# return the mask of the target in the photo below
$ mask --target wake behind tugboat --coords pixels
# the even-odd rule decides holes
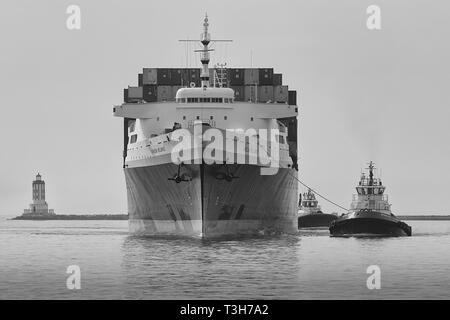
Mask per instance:
[[[350,212],[333,221],[329,229],[331,236],[379,236],[383,237],[396,236],[411,236],[412,232],[412,228],[408,225],[397,218],[391,211],[391,206],[388,201],[388,197],[384,193],[385,189],[380,178],[374,178],[373,169],[375,168],[372,160],[369,165],[369,175],[368,179],[364,173],[361,176],[360,182],[356,188],[357,194],[353,196]]]

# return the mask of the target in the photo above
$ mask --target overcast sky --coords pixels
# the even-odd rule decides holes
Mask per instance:
[[[300,178],[336,202],[348,207],[362,168],[372,159],[380,169],[395,213],[402,214],[450,213],[446,199],[449,193],[450,83],[450,3],[446,1],[382,1],[378,0],[328,1],[169,1],[33,1],[3,0],[0,12],[0,83],[1,93],[0,214],[18,215],[31,202],[31,181],[39,170],[47,184],[47,202],[59,213],[126,213],[126,192],[122,163],[122,120],[112,116],[112,105],[121,103],[124,86],[137,84],[137,75],[143,67],[180,67],[201,65],[192,53],[186,57],[186,49],[177,39],[200,37],[204,12],[208,12],[212,38],[233,38],[233,44],[217,46],[213,62],[225,62],[234,67],[260,67],[274,67],[276,72],[283,73],[283,81],[297,91],[300,108]],[[66,7],[75,3],[81,7],[81,30],[69,31],[66,27]],[[371,3],[381,7],[381,30],[371,31],[366,28],[366,9]],[[321,201],[325,211],[336,209]]]

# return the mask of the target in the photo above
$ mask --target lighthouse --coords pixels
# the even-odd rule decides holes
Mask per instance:
[[[35,180],[32,183],[32,202],[29,206],[29,209],[24,209],[24,215],[53,215],[55,214],[53,209],[48,209],[48,205],[45,199],[45,182],[42,178],[42,176],[38,173]]]

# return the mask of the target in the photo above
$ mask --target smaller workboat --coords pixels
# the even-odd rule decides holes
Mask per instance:
[[[299,204],[299,208],[298,215],[299,213],[298,222],[298,228],[317,228],[324,227],[328,228],[333,220],[337,219],[337,216],[333,214],[327,214],[322,212],[314,193],[309,188],[307,193],[300,194]]]
[[[363,172],[359,183],[356,188],[357,194],[353,196],[353,199],[349,213],[343,215],[333,222],[329,228],[331,236],[411,236],[412,232],[412,228],[408,225],[397,218],[391,211],[391,206],[388,201],[388,196],[384,194],[385,188],[380,178],[374,178],[374,163],[371,161],[368,168],[369,172],[368,178]]]

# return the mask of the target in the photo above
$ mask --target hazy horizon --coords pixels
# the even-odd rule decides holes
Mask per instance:
[[[38,171],[46,182],[46,199],[51,209],[64,214],[108,213],[113,214],[126,213],[126,190],[122,164],[122,119],[112,117],[112,106],[122,102],[124,86],[137,84],[137,75],[145,67],[200,67],[199,58],[190,52],[186,64],[186,49],[177,39],[198,39],[204,14],[208,13],[212,38],[233,39],[233,44],[217,45],[211,63],[226,62],[231,67],[273,67],[276,73],[283,73],[283,82],[296,91],[299,110],[299,179],[337,203],[349,207],[361,170],[372,159],[382,171],[382,177],[394,214],[450,214],[445,199],[448,191],[450,152],[446,144],[450,137],[450,99],[448,87],[450,80],[450,47],[448,40],[450,2],[442,1],[307,1],[242,1],[235,5],[221,1],[94,1],[4,1],[0,15],[2,45],[0,83],[2,93],[2,112],[0,170],[0,215],[20,215],[31,201],[31,183]],[[373,3],[381,8],[382,30],[371,31],[366,28],[366,8]],[[66,29],[66,7],[75,3],[81,7],[81,30]],[[324,211],[342,211],[319,199]]]

